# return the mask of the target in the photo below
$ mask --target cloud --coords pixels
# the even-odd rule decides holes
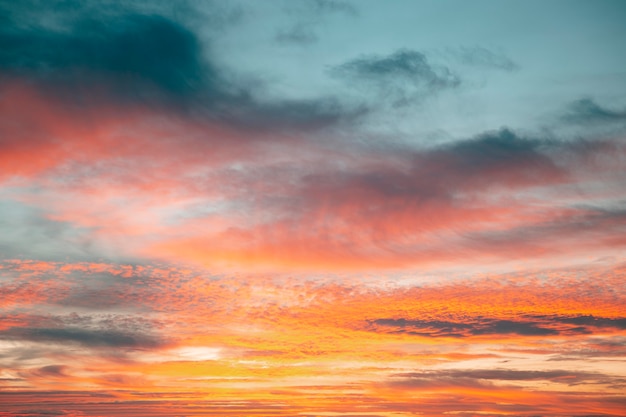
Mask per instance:
[[[357,146],[350,149],[275,135],[269,139],[253,127],[266,124],[276,130],[285,121],[313,130],[340,122],[341,106],[335,102],[315,100],[303,106],[269,103],[243,111],[237,130],[207,123],[193,124],[178,118],[153,126],[165,114],[126,111],[98,114],[98,122],[72,121],[71,112],[53,108],[53,101],[33,97],[20,104],[25,94],[7,91],[5,107],[9,114],[20,108],[14,120],[24,119],[21,127],[9,129],[5,137],[5,174],[47,179],[39,187],[12,194],[28,203],[6,202],[7,221],[19,226],[8,253],[35,248],[55,256],[60,249],[56,242],[71,243],[80,259],[86,259],[96,251],[112,256],[180,256],[184,259],[202,259],[219,264],[224,259],[281,266],[287,264],[303,267],[344,264],[350,268],[404,266],[409,262],[440,262],[486,254],[499,258],[561,251],[560,245],[544,246],[548,234],[553,241],[584,229],[590,235],[616,229],[624,216],[611,208],[587,207],[555,200],[548,206],[537,206],[537,200],[526,197],[536,189],[558,190],[577,182],[584,190],[587,172],[606,177],[602,170],[619,171],[620,142],[560,142],[540,137],[525,136],[508,129],[487,132],[472,138],[429,148]],[[193,203],[208,213],[174,221],[173,215],[183,213]],[[247,208],[263,215],[256,220],[238,217],[238,213]],[[27,236],[43,236],[51,239],[38,238],[31,247]],[[17,206],[22,214],[16,219],[10,214]],[[224,200],[235,210],[220,210]],[[241,133],[246,121],[251,137]],[[358,231],[346,226],[358,222]]]
[[[474,329],[472,333],[476,335],[491,334],[514,334],[526,336],[535,336],[556,335],[560,333],[556,330],[543,327],[536,324],[537,323],[510,320],[497,320],[486,325],[486,326]]]
[[[589,339],[584,344],[572,345],[571,348],[558,350],[555,354],[550,356],[549,361],[567,361],[588,360],[601,360],[607,358],[618,358],[623,357],[626,353],[626,338],[619,334],[607,335],[606,333],[611,331],[610,327],[602,329],[599,336],[595,336]],[[623,383],[625,381],[618,381]]]
[[[460,414],[508,415],[619,414],[624,381],[615,366],[624,355],[624,212],[624,147],[620,140],[556,140],[550,136],[503,128],[432,143],[420,136],[384,137],[371,134],[367,118],[378,106],[405,106],[398,110],[420,123],[421,103],[440,97],[443,111],[466,80],[430,55],[410,48],[345,60],[328,72],[367,98],[352,106],[340,91],[298,99],[281,98],[278,93],[294,86],[288,80],[277,90],[242,69],[269,55],[247,31],[266,30],[275,15],[244,28],[216,26],[200,12],[210,15],[219,2],[120,1],[0,2],[0,181],[0,254],[23,259],[0,260],[0,352],[3,414],[129,415],[319,415]],[[317,21],[356,14],[350,3],[325,0],[263,4],[245,0],[240,7],[291,7],[312,15],[295,17],[284,26],[288,44],[305,44],[323,36]],[[470,74],[489,68],[512,72],[514,63],[494,51],[477,48],[453,62]],[[336,52],[315,46],[315,58]],[[280,60],[295,51],[280,49]],[[571,366],[570,372],[553,367]]]
[[[401,49],[387,56],[370,55],[357,58],[331,68],[329,74],[348,83],[365,89],[366,92],[371,92],[380,97],[390,100],[395,107],[407,105],[441,91],[455,88],[459,86],[461,82],[458,76],[446,67],[431,64],[423,53],[408,49]]]
[[[332,96],[304,100],[288,99],[262,99],[264,87],[254,77],[221,65],[212,51],[211,39],[200,36],[190,12],[178,13],[154,3],[142,8],[140,3],[115,3],[101,11],[90,2],[76,5],[72,13],[61,14],[64,20],[55,25],[48,24],[57,15],[50,5],[42,4],[39,12],[29,12],[33,24],[26,26],[21,23],[23,16],[12,17],[12,7],[8,7],[8,20],[0,32],[0,82],[6,89],[19,82],[31,87],[34,82],[39,93],[49,96],[56,104],[68,107],[73,117],[82,113],[97,122],[102,107],[108,104],[134,111],[137,106],[154,110],[164,110],[191,123],[220,123],[234,127],[271,131],[286,129],[320,129],[356,115],[358,111],[342,104]],[[207,18],[208,24],[223,25],[218,18]],[[208,2],[209,15],[218,6]],[[187,8],[193,9],[192,3],[185,3]]]
[[[0,336],[11,347],[1,361],[9,365],[9,375],[23,375],[27,380],[5,383],[39,385],[50,382],[67,393],[43,394],[38,398],[62,398],[75,404],[83,403],[70,392],[88,383],[99,392],[137,401],[137,414],[146,413],[146,404],[139,404],[142,398],[154,405],[163,398],[155,390],[167,380],[170,411],[181,402],[192,404],[191,396],[205,394],[208,381],[217,390],[212,404],[202,404],[205,410],[242,410],[251,404],[233,401],[230,392],[259,392],[259,386],[273,394],[267,405],[281,401],[283,415],[302,413],[317,414],[332,404],[336,412],[348,411],[356,404],[369,404],[368,412],[382,414],[414,409],[414,389],[424,393],[428,401],[422,410],[436,415],[453,395],[459,411],[478,409],[504,411],[543,404],[575,383],[598,394],[589,394],[581,409],[619,390],[620,377],[601,373],[623,348],[619,327],[602,327],[600,337],[569,331],[590,322],[620,325],[623,273],[618,269],[538,271],[516,275],[508,274],[426,283],[421,277],[401,278],[379,274],[369,283],[364,275],[306,279],[301,276],[257,275],[210,276],[206,270],[178,269],[166,265],[52,264],[14,261],[1,271],[5,278],[19,273],[20,279],[28,282],[51,281],[58,286],[69,281],[69,291],[80,293],[79,284],[98,287],[115,282],[116,290],[102,296],[124,301],[126,311],[141,303],[154,308],[124,315],[101,310],[97,305],[91,314],[79,314],[3,317],[2,323],[11,325]],[[591,359],[583,370],[550,369],[548,359],[580,350],[595,351],[595,356],[577,356]],[[87,397],[88,405],[76,408],[95,415],[115,414],[105,407],[122,407],[121,403],[99,404]],[[176,339],[171,345],[147,326],[154,317],[160,320],[160,328]],[[3,400],[24,409],[25,400],[5,394]],[[36,301],[22,308],[30,311],[47,309],[45,301]],[[537,337],[538,329],[552,329],[559,334]],[[75,307],[54,305],[55,311],[72,311]],[[52,273],[63,272],[67,278],[51,280]],[[502,406],[496,401],[504,397],[514,399]],[[566,312],[589,311],[584,317]],[[296,399],[307,397],[306,407]]]
[[[619,143],[567,142],[538,137],[525,137],[505,128],[465,140],[425,149],[399,147],[382,150],[363,148],[348,155],[339,150],[327,153],[320,149],[312,149],[303,163],[297,166],[258,167],[251,178],[244,172],[237,173],[238,189],[246,189],[246,194],[232,195],[242,206],[265,208],[264,221],[250,222],[244,219],[218,230],[214,239],[198,235],[191,230],[182,238],[155,244],[154,252],[189,259],[203,259],[208,262],[265,262],[270,265],[296,265],[329,268],[343,264],[347,267],[402,267],[423,262],[444,263],[485,256],[495,259],[557,255],[566,249],[581,250],[585,242],[567,238],[581,229],[590,235],[605,234],[605,245],[615,247],[622,215],[609,207],[600,211],[576,204],[581,197],[570,193],[570,184],[579,184],[581,191],[594,181],[587,173],[603,176],[608,188],[614,172],[619,172],[619,157],[624,153]],[[541,195],[555,191],[551,203],[543,202]],[[619,197],[616,176],[615,191]]]
[[[511,186],[518,185],[529,185],[543,181],[558,181],[564,177],[565,173],[546,152],[553,147],[559,147],[559,144],[553,144],[545,140],[521,137],[509,129],[505,128],[497,131],[487,132],[472,139],[457,142],[432,151],[426,151],[423,160],[416,161],[416,165],[420,164],[429,160],[439,161],[446,166],[440,170],[445,184],[437,184],[447,189],[471,187],[477,187],[482,188],[497,185]],[[567,148],[568,144],[561,144]]]
[[[573,102],[569,106],[569,111],[561,117],[565,122],[580,124],[613,123],[618,123],[626,121],[626,111],[620,111],[609,109],[600,105],[590,98],[583,98]]]
[[[217,70],[202,57],[202,47],[195,34],[181,24],[164,16],[139,14],[129,11],[115,16],[97,15],[83,15],[68,23],[68,27],[55,30],[44,26],[42,21],[25,29],[17,24],[4,26],[0,33],[0,43],[4,45],[0,54],[0,70],[14,77],[27,77],[57,88],[56,94],[61,95],[64,89],[71,88],[72,92],[80,91],[88,85],[101,84],[109,88],[118,98],[148,100],[165,97],[185,97],[196,94],[198,90],[202,90],[204,98],[211,101],[222,94]],[[41,21],[47,16],[42,12]]]
[[[491,250],[495,253],[506,248],[515,248],[527,255],[534,252],[539,253],[549,250],[546,239],[550,239],[551,242],[561,244],[560,248],[552,247],[555,254],[566,249],[570,251],[581,250],[584,244],[573,238],[587,236],[592,239],[597,239],[608,248],[614,245],[622,245],[621,235],[626,215],[622,210],[616,209],[580,206],[582,207],[565,207],[560,214],[553,218],[531,224],[526,224],[504,230],[481,231],[469,232],[466,237],[473,242],[477,251]],[[509,254],[506,250],[503,254]]]
[[[584,316],[570,317],[565,317],[553,318],[556,322],[579,325],[579,326],[583,326],[601,328],[605,328],[626,329],[626,318],[615,318],[595,317],[592,315],[582,315]]]
[[[65,31],[54,25],[10,26],[4,31],[24,38],[11,48],[24,48],[23,71],[44,84],[57,77],[65,82],[109,83],[125,90],[106,99],[88,89],[91,103],[79,109],[62,103],[27,80],[6,82],[0,101],[0,111],[12,122],[0,125],[0,161],[3,165],[3,180],[19,179],[32,185],[12,195],[39,211],[21,222],[16,246],[0,241],[14,257],[36,237],[41,251],[58,257],[59,242],[70,243],[82,260],[96,251],[111,257],[151,257],[202,261],[213,266],[243,264],[244,269],[263,262],[269,267],[332,268],[399,268],[475,259],[547,256],[588,245],[580,240],[564,240],[579,227],[591,236],[605,233],[602,245],[621,246],[617,230],[623,216],[614,210],[609,214],[578,204],[584,199],[571,191],[575,184],[584,192],[622,169],[620,142],[558,141],[505,128],[431,147],[356,142],[356,134],[344,132],[341,127],[357,127],[370,110],[370,106],[347,106],[342,98],[332,96],[298,100],[272,99],[221,66],[210,41],[200,36],[193,24],[171,13],[148,13],[119,6],[93,26],[82,8],[66,19]],[[405,48],[386,56],[362,56],[329,70],[344,81],[398,91],[400,102],[414,93],[456,88],[460,80],[449,69],[431,64],[423,53]],[[128,77],[148,95],[123,107]],[[163,52],[177,64],[156,65],[163,37],[176,44]],[[16,53],[3,61],[5,72],[20,62]],[[162,100],[190,105],[172,112]],[[72,69],[90,76],[71,80]],[[136,63],[126,55],[140,56]]]
[[[67,366],[63,365],[49,365],[40,368],[34,371],[34,375],[45,378],[49,377],[56,378],[63,378],[68,376],[66,372]]]
[[[371,322],[377,326],[388,327],[395,328],[394,332],[429,337],[467,337],[481,335],[501,335],[512,334],[524,336],[535,336],[558,335],[559,331],[541,326],[541,322],[520,321],[508,320],[493,320],[485,319],[467,323],[457,322],[412,320],[400,319],[376,319]]]
[[[76,328],[42,328],[14,327],[2,332],[2,336],[6,339],[44,343],[67,344],[76,344],[87,347],[96,348],[102,347],[108,348],[152,349],[163,346],[164,342],[154,337],[143,334],[108,330],[96,330]]]
[[[331,72],[340,77],[353,77],[375,81],[386,78],[403,80],[415,83],[423,83],[442,87],[457,86],[457,80],[451,79],[448,71],[443,70],[439,73],[429,64],[425,55],[419,52],[411,50],[399,50],[386,57],[374,56],[366,56],[352,60],[331,69]]]
[[[372,324],[386,328],[394,328],[393,332],[400,333],[410,334],[429,337],[464,337],[468,329],[472,329],[472,324],[451,322],[435,320],[436,321],[414,320],[401,319],[377,319],[372,321]]]
[[[626,318],[615,318],[595,317],[591,315],[583,316],[568,316],[554,315],[550,316],[530,315],[515,320],[479,317],[471,318],[466,321],[455,322],[438,320],[413,320],[402,318],[392,319],[386,318],[370,320],[371,331],[387,331],[394,333],[413,335],[427,337],[469,337],[487,335],[511,335],[528,336],[569,335],[602,333],[604,329],[611,328],[615,330],[623,329],[626,325]]]

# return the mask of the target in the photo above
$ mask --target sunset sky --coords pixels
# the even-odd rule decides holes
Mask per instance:
[[[230,0],[226,1],[0,0],[0,417],[279,416],[424,417],[443,416],[626,416],[626,2],[622,0],[389,0]]]

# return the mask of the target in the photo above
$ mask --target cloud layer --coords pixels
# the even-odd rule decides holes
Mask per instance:
[[[421,415],[618,416],[624,412],[626,375],[621,359],[626,355],[626,209],[626,119],[613,64],[620,62],[617,44],[597,41],[598,33],[623,30],[610,22],[614,13],[594,11],[604,26],[594,31],[545,5],[551,29],[535,28],[547,45],[516,33],[516,24],[530,8],[514,5],[498,19],[474,19],[472,14],[495,15],[478,4],[449,14],[434,3],[398,3],[389,7],[334,0],[254,2],[29,1],[0,4],[0,404],[0,417],[35,416],[255,415],[264,416],[398,416]],[[579,44],[549,49],[548,42],[571,25],[586,36]],[[428,19],[447,15],[444,33]]]

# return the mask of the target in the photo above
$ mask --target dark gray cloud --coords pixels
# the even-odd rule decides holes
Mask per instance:
[[[613,110],[600,105],[590,98],[582,98],[570,104],[567,112],[562,117],[563,120],[567,122],[579,124],[626,122],[626,110]]]
[[[467,331],[473,328],[472,324],[456,322],[442,321],[408,320],[402,318],[398,319],[377,319],[372,321],[374,325],[396,329],[391,331],[393,333],[403,333],[422,336],[435,337],[461,337],[465,336]]]
[[[557,322],[569,324],[574,324],[580,326],[585,326],[601,328],[607,328],[626,329],[626,318],[613,318],[595,317],[591,315],[582,315],[584,316],[570,317],[561,317],[557,319],[553,319]]]
[[[45,344],[46,349],[62,350],[67,344],[98,348],[106,348],[149,349],[161,347],[170,343],[169,339],[158,332],[161,322],[130,315],[97,312],[93,314],[35,315],[20,314],[18,324],[0,331],[0,339],[35,342]],[[25,347],[21,347],[11,351],[7,350],[5,359],[12,358],[17,361],[27,361],[40,356],[40,349],[45,346],[33,344]],[[71,287],[80,287],[81,282],[98,281],[98,285],[105,285],[102,279],[95,279],[91,276],[83,272],[76,274],[76,279],[72,281]],[[80,307],[101,310],[100,304],[109,305],[109,301],[100,302],[95,295],[89,299],[90,303],[83,303]],[[120,293],[133,291],[130,287],[119,288],[117,293],[102,291],[101,298],[114,297],[120,298]],[[47,273],[39,278],[31,277],[32,281],[45,281],[49,278]],[[12,322],[11,316],[5,315],[0,318],[8,324]],[[55,276],[56,281],[62,281],[61,277]],[[83,290],[78,288],[77,292],[82,294]],[[124,352],[119,352],[122,357]]]
[[[400,149],[395,156],[398,162],[397,167],[382,165],[376,168],[369,167],[365,171],[336,172],[307,176],[306,183],[317,189],[311,194],[318,198],[322,198],[325,204],[339,203],[346,198],[353,198],[355,193],[369,196],[369,204],[376,204],[377,197],[385,204],[389,204],[392,200],[440,201],[444,203],[450,201],[457,192],[483,192],[495,187],[520,187],[550,182],[566,177],[567,171],[558,165],[546,152],[556,145],[537,139],[523,138],[506,128],[499,131],[489,132],[471,139],[441,146],[433,149],[418,151],[410,149]]]
[[[151,100],[195,95],[201,90],[206,99],[211,100],[222,94],[218,72],[211,62],[203,58],[202,46],[195,34],[183,24],[169,17],[152,14],[141,14],[137,8],[126,7],[123,2],[113,13],[102,11],[92,11],[77,4],[74,11],[64,9],[61,4],[42,5],[39,15],[30,15],[31,20],[27,26],[22,20],[6,22],[0,30],[0,70],[5,76],[26,77],[43,82],[50,87],[59,87],[58,92],[70,88],[77,90],[91,84],[100,84],[109,89],[119,98]],[[47,25],[51,14],[55,16],[61,14],[64,18],[59,27]]]
[[[536,323],[520,321],[504,320],[497,320],[472,330],[472,334],[476,335],[493,334],[515,334],[527,336],[532,336],[555,335],[559,334],[558,330],[542,327],[540,323]]]
[[[459,86],[461,82],[459,77],[446,67],[431,64],[423,53],[408,49],[401,49],[389,55],[385,56],[372,55],[359,57],[334,67],[329,70],[330,75],[341,79],[350,84],[363,87],[379,96],[383,96],[392,102],[394,106],[406,105],[443,90],[455,88]]]
[[[1,337],[8,340],[16,340],[46,343],[65,344],[77,344],[83,346],[95,348],[133,348],[137,349],[146,348],[155,348],[164,345],[164,341],[150,335],[111,330],[100,330],[76,328],[46,328],[24,327],[14,327],[0,332]]]
[[[276,99],[263,101],[257,98],[263,88],[248,80],[246,75],[221,66],[216,60],[207,34],[216,35],[203,27],[206,36],[200,37],[191,12],[177,13],[166,7],[157,7],[161,2],[149,2],[152,8],[141,7],[141,2],[106,3],[106,7],[96,8],[92,2],[78,3],[70,2],[73,7],[61,4],[35,2],[41,9],[25,13],[23,5],[4,5],[0,10],[5,12],[4,24],[0,29],[0,84],[18,79],[36,83],[38,88],[69,105],[77,112],[87,107],[106,103],[159,106],[178,111],[179,115],[208,121],[215,120],[237,127],[270,130],[291,129],[319,129],[336,123],[346,117],[353,117],[360,112],[343,107],[336,99],[284,100]],[[208,20],[208,24],[223,25],[219,18]],[[323,2],[314,7],[326,9],[332,4]],[[191,3],[183,2],[191,8]]]
[[[560,145],[546,140],[522,137],[508,129],[502,129],[498,131],[487,132],[472,139],[455,143],[426,153],[419,161],[420,167],[424,162],[432,161],[436,164],[443,164],[447,167],[440,173],[442,180],[448,182],[445,187],[452,190],[455,184],[469,186],[527,184],[537,183],[562,176],[564,172],[547,153],[550,149]]]
[[[412,320],[400,319],[376,319],[371,322],[378,329],[383,328],[392,328],[391,333],[399,333],[431,337],[466,337],[474,335],[514,334],[528,336],[556,335],[560,333],[553,329],[543,327],[541,322],[483,319],[472,322],[465,323],[461,322],[437,321]]]
[[[603,328],[609,328],[622,329],[626,328],[626,318],[607,318],[588,316],[576,316],[572,317],[556,316],[528,316],[515,320],[499,320],[484,318],[473,319],[466,322],[456,322],[436,320],[413,320],[401,318],[397,319],[384,318],[372,320],[369,324],[374,331],[379,331],[429,337],[468,337],[478,335],[503,335],[512,334],[524,336],[543,336],[565,334],[592,334],[599,331]]]

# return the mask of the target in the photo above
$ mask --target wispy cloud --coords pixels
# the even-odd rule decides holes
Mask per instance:
[[[387,56],[363,56],[333,67],[328,71],[331,75],[357,87],[365,89],[367,93],[371,92],[375,97],[390,101],[393,106],[404,106],[432,95],[441,91],[458,87],[461,82],[458,76],[446,67],[431,64],[423,53],[408,49],[401,49]]]
[[[568,112],[563,116],[563,120],[567,122],[579,124],[613,123],[626,122],[626,111],[622,110],[615,110],[599,105],[597,102],[590,98],[583,98],[573,102],[569,106]]]

